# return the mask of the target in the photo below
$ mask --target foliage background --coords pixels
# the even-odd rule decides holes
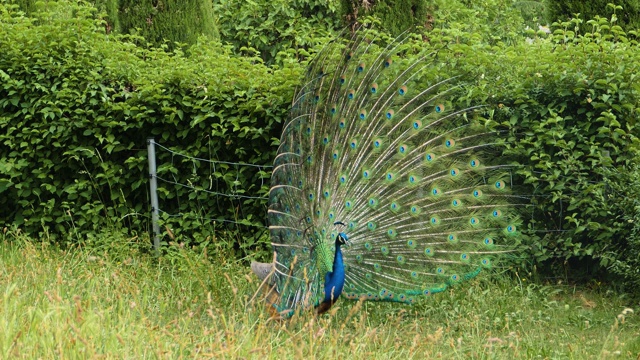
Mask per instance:
[[[0,192],[0,217],[6,225],[17,226],[30,233],[50,236],[89,231],[117,225],[139,234],[149,230],[146,137],[155,137],[158,142],[186,154],[246,163],[269,164],[273,156],[272,142],[277,136],[299,74],[299,66],[294,64],[278,70],[264,67],[257,58],[231,56],[229,49],[218,44],[200,43],[186,53],[145,47],[143,39],[131,36],[114,38],[106,34],[102,22],[94,19],[92,7],[61,3],[29,19],[1,4],[0,36],[0,109]],[[188,195],[186,189],[175,188],[163,194],[162,209],[171,213],[191,213],[208,208],[208,217],[242,220],[250,227],[238,241],[254,242],[264,233],[264,201],[222,202],[203,193]],[[219,185],[219,192],[231,193],[238,181],[247,193],[260,196],[267,190],[260,186],[269,175],[256,171],[223,167],[210,174]],[[193,215],[172,226],[178,234],[185,230],[189,239],[214,239],[214,224],[204,224]],[[189,165],[159,168],[159,175],[168,177],[173,174],[178,182],[187,183],[191,174]],[[176,201],[181,197],[197,196],[198,208]],[[171,163],[170,153],[159,155],[158,163]],[[70,10],[74,11],[74,17],[65,16]]]
[[[149,230],[145,140],[149,136],[185,154],[228,161],[270,165],[295,86],[300,83],[305,62],[339,30],[343,14],[336,2],[234,2],[230,0],[213,3],[220,36],[227,46],[201,36],[192,47],[149,46],[143,37],[110,33],[98,11],[84,3],[47,1],[46,11],[20,15],[16,6],[0,5],[0,218],[6,224],[62,243],[89,231],[108,228],[141,235]],[[437,52],[432,72],[440,77],[455,77],[460,89],[451,100],[459,105],[486,104],[483,114],[504,134],[504,157],[513,164],[514,192],[532,204],[522,207],[525,244],[519,266],[547,277],[603,276],[637,290],[637,250],[640,246],[636,223],[638,132],[640,97],[638,35],[615,15],[627,10],[613,7],[591,20],[570,19],[550,24],[551,35],[532,26],[541,8],[507,0],[477,2],[436,0],[430,4],[431,26],[408,40],[406,56],[411,59],[423,52]],[[238,256],[269,253],[264,220],[265,201],[250,200],[221,202],[207,195],[178,188],[163,192],[163,209],[187,216],[163,219],[174,232],[175,241],[222,247]],[[230,167],[203,171],[224,191],[235,191],[240,183],[246,194],[266,194],[269,173]],[[191,162],[162,167],[160,172],[181,182],[195,181]],[[230,227],[201,217],[238,220],[244,226]],[[163,154],[158,161],[171,164],[170,154]],[[194,203],[177,201],[184,196]]]

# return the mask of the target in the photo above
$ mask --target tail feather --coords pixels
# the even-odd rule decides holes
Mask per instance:
[[[401,38],[382,45],[374,32],[364,29],[344,44],[338,40],[322,52],[310,67],[307,80],[294,99],[290,117],[285,124],[273,171],[269,210],[270,234],[276,255],[274,285],[280,297],[274,306],[279,310],[320,305],[325,275],[334,270],[334,239],[341,232],[351,241],[342,248],[346,273],[344,296],[349,297],[412,303],[417,295],[440,292],[454,284],[472,278],[491,265],[498,256],[512,250],[518,222],[510,203],[508,166],[496,158],[497,134],[486,128],[477,111],[479,106],[459,108],[451,98],[460,88],[454,84],[455,78],[442,78],[433,71],[434,53],[419,56],[410,63],[400,55],[413,51]],[[256,273],[264,274],[267,265],[261,265]]]

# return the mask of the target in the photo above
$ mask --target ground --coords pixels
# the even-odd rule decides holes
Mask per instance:
[[[318,317],[306,312],[285,322],[271,321],[258,299],[252,299],[258,285],[244,262],[198,250],[175,247],[158,259],[146,250],[146,240],[105,235],[91,236],[92,241],[62,249],[22,236],[5,237],[0,243],[0,341],[0,358],[242,358],[249,359],[350,358],[373,359],[417,358],[565,359],[640,358],[640,308],[637,301],[609,290],[602,283],[585,288],[556,284],[531,283],[523,276],[493,274],[456,287],[447,292],[429,297],[412,306],[389,303],[358,302],[342,300],[326,315]]]

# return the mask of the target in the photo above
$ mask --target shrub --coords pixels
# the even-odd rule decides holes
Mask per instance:
[[[433,68],[445,78],[457,76],[454,81],[461,87],[454,102],[470,104],[485,104],[483,112],[505,135],[505,156],[513,162],[514,191],[527,203],[531,197],[531,204],[522,207],[525,225],[523,234],[531,265],[571,265],[573,275],[601,269],[602,254],[609,249],[620,228],[609,219],[602,199],[593,195],[603,191],[602,175],[595,170],[610,167],[618,168],[629,164],[637,157],[640,116],[640,86],[636,80],[640,71],[640,55],[635,32],[626,33],[602,17],[587,22],[593,29],[582,36],[573,31],[578,20],[555,24],[552,36],[530,30],[530,41],[499,42],[493,45],[482,40],[481,34],[458,30],[459,24],[436,25],[430,33],[429,44],[441,60]],[[556,269],[552,267],[546,274],[556,274]],[[473,23],[461,25],[473,29]]]
[[[612,273],[618,276],[618,282],[622,284],[625,290],[640,295],[640,167],[634,163],[620,168],[607,168],[602,171],[606,188],[601,199],[608,217],[608,221],[616,231],[613,235],[609,246],[603,251],[602,262]]]
[[[589,20],[597,16],[610,18],[613,13],[617,20],[617,24],[626,30],[636,30],[640,29],[640,1],[636,0],[594,0],[590,1],[568,0],[545,0],[545,15],[546,19],[549,24],[556,22],[568,21],[576,16],[576,14],[580,14],[579,18]],[[590,31],[590,26],[584,23],[577,23],[576,26],[583,31]]]
[[[217,23],[219,28],[221,40],[232,45],[237,53],[252,56],[257,55],[261,57],[266,64],[281,64],[288,59],[293,58],[301,60],[308,58],[308,51],[312,48],[332,37],[332,31],[343,28],[335,1],[305,0],[259,0],[255,1],[235,0],[219,0],[214,5],[214,10],[218,17]]]
[[[292,63],[279,70],[272,70],[262,65],[260,59],[232,57],[228,48],[213,44],[198,43],[186,54],[136,45],[143,39],[135,37],[113,37],[105,34],[102,22],[93,19],[94,9],[82,4],[62,1],[48,3],[49,10],[29,18],[19,15],[14,7],[0,4],[0,177],[0,219],[7,224],[14,224],[33,234],[79,235],[91,230],[122,224],[135,234],[149,230],[146,137],[153,136],[162,144],[188,155],[240,163],[270,164],[274,155],[273,140],[279,136],[281,124],[300,73],[299,67]],[[161,202],[162,209],[170,213],[192,214],[198,210],[213,219],[235,219],[251,226],[243,229],[239,244],[253,244],[263,235],[265,202],[261,200],[228,201],[176,187],[166,189]],[[267,186],[261,186],[269,175],[255,170],[223,167],[207,174],[220,185],[219,191],[230,193],[240,183],[243,190],[255,195],[266,194]],[[179,241],[203,241],[221,234],[223,229],[238,234],[239,228],[185,218],[172,220],[171,226]],[[193,178],[190,164],[175,163],[158,169],[161,175],[174,176],[177,182],[186,183]],[[159,154],[159,164],[171,163],[171,153]],[[71,10],[75,17],[64,17]]]
[[[155,46],[166,45],[173,50],[176,42],[188,45],[194,44],[200,36],[215,40],[220,39],[215,22],[212,0],[158,0],[154,1],[106,0],[88,0],[87,3],[98,9],[106,17],[104,25],[107,32],[115,32],[123,34],[139,34]],[[28,16],[32,16],[39,11],[49,11],[57,6],[55,2],[32,0],[7,0],[11,3],[17,4]]]

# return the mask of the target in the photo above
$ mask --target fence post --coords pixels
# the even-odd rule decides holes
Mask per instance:
[[[159,217],[159,204],[157,194],[156,162],[154,138],[147,138],[148,157],[149,169],[150,191],[151,209],[152,217],[153,245],[156,255],[159,255],[160,240]]]

